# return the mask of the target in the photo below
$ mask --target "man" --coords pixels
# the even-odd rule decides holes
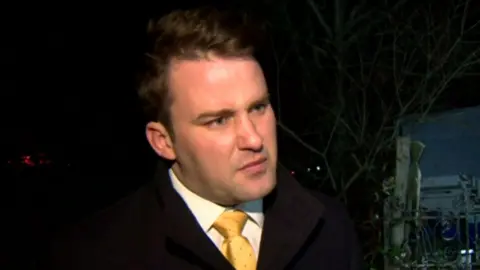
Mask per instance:
[[[155,43],[149,55],[150,65],[144,76],[139,92],[151,121],[146,125],[146,135],[149,143],[158,156],[170,163],[167,167],[160,162],[154,181],[117,203],[61,235],[53,245],[49,259],[38,264],[48,269],[170,269],[174,270],[203,269],[258,269],[262,270],[293,269],[359,269],[360,257],[353,226],[344,208],[334,200],[320,194],[314,194],[302,188],[284,169],[277,167],[276,119],[269,100],[267,85],[261,66],[255,58],[255,46],[261,35],[246,17],[211,9],[174,11],[148,27]]]

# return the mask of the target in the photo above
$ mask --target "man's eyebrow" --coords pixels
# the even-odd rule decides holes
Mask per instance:
[[[260,104],[269,103],[270,101],[270,96],[268,93],[264,95],[260,98],[252,103],[249,107],[253,107]]]
[[[235,111],[230,109],[219,109],[221,110],[211,111],[207,111],[200,114],[193,120],[194,123],[198,123],[210,118],[214,118],[231,116],[235,114]],[[270,95],[267,93],[260,98],[256,100],[249,105],[248,109],[250,109],[260,104],[265,103],[269,103]]]
[[[192,121],[195,122],[202,122],[200,121],[210,118],[222,117],[234,115],[234,111],[229,109],[220,109],[222,110],[214,111],[207,111],[200,114]]]

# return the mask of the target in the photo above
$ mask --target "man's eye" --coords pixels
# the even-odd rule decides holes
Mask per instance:
[[[253,110],[259,112],[263,112],[265,109],[267,105],[265,104],[259,104],[255,106],[252,108]]]
[[[210,126],[220,126],[225,125],[228,119],[227,117],[221,117],[217,118],[213,120],[208,122],[207,125]]]

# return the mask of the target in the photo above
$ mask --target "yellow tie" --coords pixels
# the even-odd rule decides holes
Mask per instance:
[[[253,248],[249,242],[241,233],[248,218],[247,214],[242,211],[231,211],[229,212],[225,212],[214,222],[213,226],[225,239],[221,247],[221,252],[234,267],[237,270],[256,270],[256,257]]]

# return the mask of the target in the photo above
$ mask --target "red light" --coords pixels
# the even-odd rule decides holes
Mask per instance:
[[[28,166],[35,166],[35,163],[31,160],[31,156],[27,155],[28,156],[22,156],[22,163],[23,163]]]

